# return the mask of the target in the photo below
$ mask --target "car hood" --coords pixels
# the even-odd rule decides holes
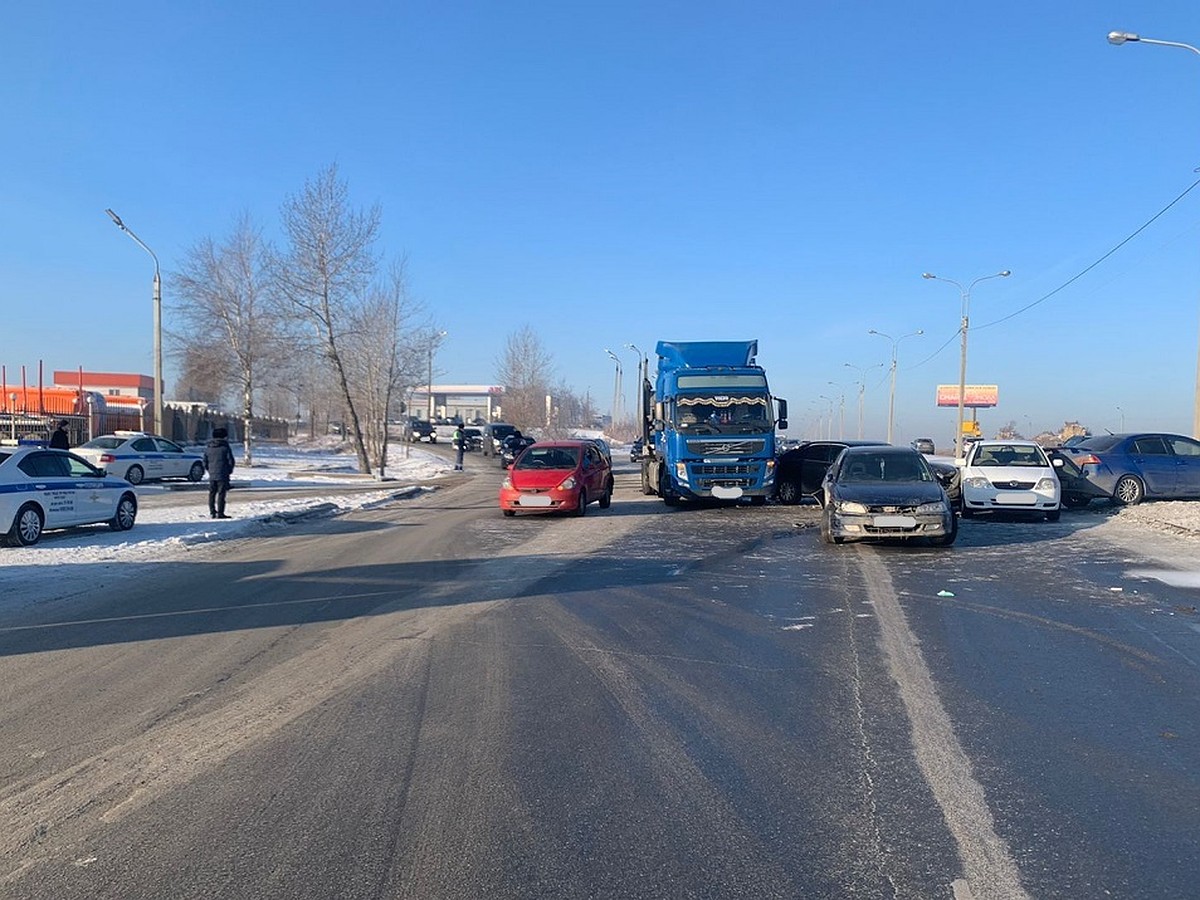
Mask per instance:
[[[1036,482],[1045,477],[1055,477],[1053,469],[1045,467],[1015,466],[969,466],[963,468],[963,478],[972,477],[984,477],[993,484],[1006,484],[1013,481],[1024,482]]]
[[[567,478],[576,473],[576,470],[554,469],[532,470],[525,470],[509,469],[509,476],[514,488],[522,490],[542,490],[556,487]]]
[[[873,482],[859,484],[855,483],[839,484],[834,488],[837,499],[845,501],[854,501],[868,505],[905,506],[914,506],[938,501],[943,498],[943,490],[939,484],[931,482],[901,482],[895,483]]]

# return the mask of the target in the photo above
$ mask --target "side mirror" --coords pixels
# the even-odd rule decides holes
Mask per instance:
[[[777,424],[777,428],[780,430],[788,430],[788,421],[785,419],[780,419]]]
[[[1058,468],[1062,468],[1064,466],[1064,462],[1062,458],[1056,457],[1051,460],[1051,465]]]

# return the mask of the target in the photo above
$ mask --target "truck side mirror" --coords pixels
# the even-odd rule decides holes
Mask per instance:
[[[786,400],[781,398],[776,398],[778,412],[779,428],[787,430],[788,408],[788,404]]]

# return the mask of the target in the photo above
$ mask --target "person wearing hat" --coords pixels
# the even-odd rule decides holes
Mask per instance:
[[[225,514],[226,495],[230,485],[231,476],[235,466],[235,461],[228,439],[228,430],[222,426],[213,430],[212,437],[207,444],[204,453],[204,463],[209,476],[209,509],[211,518],[227,519],[232,517]]]
[[[57,428],[50,437],[49,448],[68,450],[70,446],[69,436],[67,431],[69,423],[65,420],[61,420]]]

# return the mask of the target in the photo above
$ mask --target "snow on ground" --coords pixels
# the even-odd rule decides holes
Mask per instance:
[[[135,526],[129,532],[113,532],[105,524],[45,533],[39,543],[28,548],[0,547],[0,602],[21,599],[10,595],[24,589],[32,566],[44,570],[59,595],[75,593],[82,583],[91,583],[96,575],[92,565],[160,561],[199,545],[248,536],[311,516],[332,515],[419,494],[428,489],[419,486],[451,472],[451,461],[416,446],[391,447],[384,481],[357,474],[356,456],[334,440],[312,444],[282,446],[263,444],[253,446],[253,467],[244,466],[244,447],[233,445],[237,462],[227,510],[234,518],[214,521],[208,516],[206,486],[146,483],[136,489],[141,504]],[[279,491],[277,497],[243,503],[237,496],[244,489]],[[361,490],[371,483],[378,483],[378,490]],[[360,490],[346,491],[351,484]]]

